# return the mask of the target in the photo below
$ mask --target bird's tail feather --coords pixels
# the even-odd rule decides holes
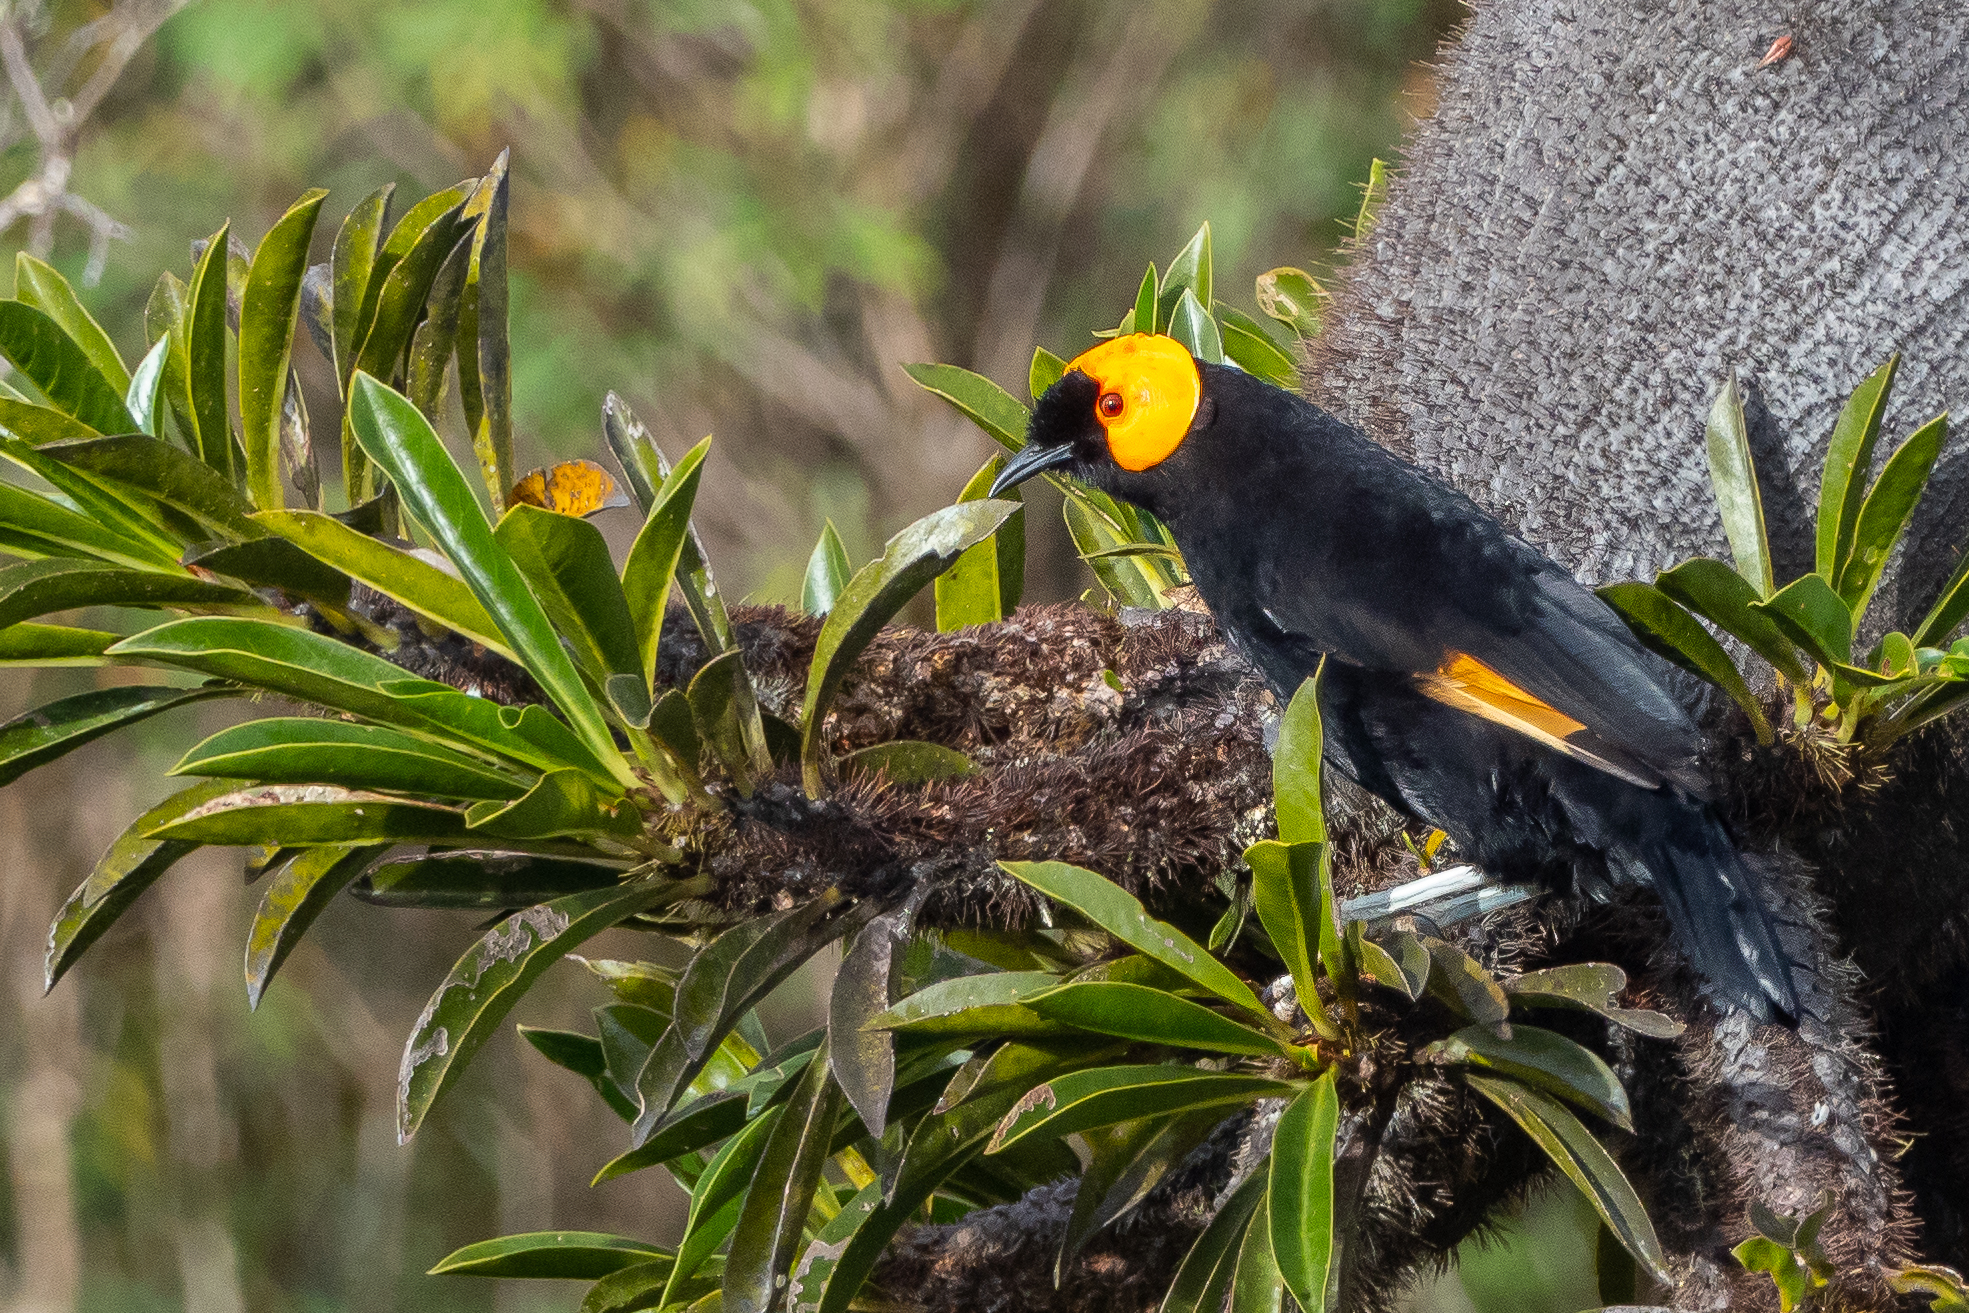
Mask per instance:
[[[1675,818],[1667,832],[1648,844],[1644,859],[1670,921],[1675,938],[1697,973],[1710,982],[1723,1001],[1742,1007],[1762,1021],[1799,1018],[1799,1001],[1793,977],[1794,964],[1781,944],[1761,887],[1713,816],[1692,808]]]

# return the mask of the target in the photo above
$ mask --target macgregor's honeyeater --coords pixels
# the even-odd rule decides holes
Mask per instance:
[[[1232,640],[1287,699],[1327,659],[1320,692],[1327,755],[1341,771],[1397,808],[1444,829],[1470,861],[1501,877],[1557,885],[1649,884],[1658,892],[1681,950],[1724,999],[1761,1017],[1798,1015],[1791,970],[1757,886],[1710,806],[1697,764],[1698,732],[1619,617],[1568,574],[1466,498],[1298,396],[1230,367],[1198,362],[1171,337],[1133,333],[1081,354],[1036,404],[1026,444],[995,481],[994,494],[1045,470],[1060,469],[1158,516],[1174,534],[1198,590]]]

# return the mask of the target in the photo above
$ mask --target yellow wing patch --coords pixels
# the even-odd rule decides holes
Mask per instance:
[[[1453,652],[1434,673],[1421,676],[1418,682],[1425,696],[1515,731],[1606,772],[1645,788],[1658,788],[1662,780],[1647,777],[1610,759],[1589,745],[1593,737],[1584,724],[1554,708],[1467,654]]]
[[[630,502],[609,472],[599,465],[582,458],[531,471],[514,484],[508,500],[512,504],[527,504],[570,516],[585,517],[605,508],[628,506]]]

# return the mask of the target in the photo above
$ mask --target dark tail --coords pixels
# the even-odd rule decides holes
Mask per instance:
[[[1676,941],[1696,971],[1712,985],[1721,1000],[1747,1010],[1761,1021],[1798,1019],[1799,1007],[1791,959],[1780,944],[1759,883],[1741,859],[1719,822],[1698,802],[1664,797],[1662,823],[1644,842],[1640,856],[1666,910]]]

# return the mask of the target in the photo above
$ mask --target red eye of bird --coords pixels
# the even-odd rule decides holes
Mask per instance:
[[[1103,417],[1111,419],[1119,417],[1122,413],[1125,404],[1123,396],[1116,392],[1106,392],[1100,396],[1098,403],[1098,411]]]

